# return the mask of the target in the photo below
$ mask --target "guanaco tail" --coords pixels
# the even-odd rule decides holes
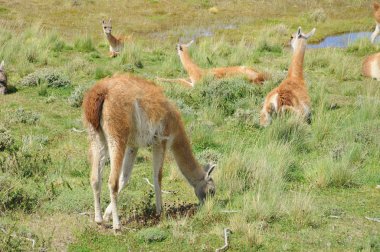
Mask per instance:
[[[153,177],[156,202],[156,213],[160,214],[162,210],[161,188],[162,172],[165,153],[167,148],[171,150],[178,166],[182,173],[194,190],[200,202],[204,201],[207,195],[214,195],[215,189],[211,174],[215,166],[210,164],[202,167],[195,158],[179,112],[174,105],[170,103],[163,94],[162,89],[154,83],[144,79],[127,75],[119,75],[101,80],[92,87],[85,95],[83,103],[83,119],[88,131],[89,138],[92,170],[91,175],[91,183],[94,195],[95,217],[95,222],[100,224],[103,220],[108,221],[112,215],[114,231],[121,229],[117,208],[117,196],[129,180],[137,154],[138,148],[152,145],[153,157]],[[109,154],[111,169],[108,184],[111,201],[102,218],[100,201],[103,167]]]
[[[307,40],[315,33],[315,27],[310,33],[306,34],[301,32],[301,27],[299,27],[296,34],[292,36],[291,43],[293,54],[287,77],[279,86],[275,88],[266,96],[260,116],[260,125],[267,126],[271,123],[272,116],[275,114],[280,114],[286,111],[290,111],[303,118],[309,123],[311,122],[311,105],[310,98],[308,94],[308,90],[303,75],[303,66],[304,56],[307,44]]]

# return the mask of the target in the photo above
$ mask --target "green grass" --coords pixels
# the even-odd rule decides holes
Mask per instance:
[[[365,30],[373,26],[367,1],[276,1],[276,8],[269,8],[269,2],[201,1],[132,1],[114,8],[107,2],[83,1],[62,2],[40,1],[19,6],[11,0],[0,4],[0,22],[5,26],[0,32],[0,60],[5,59],[10,84],[16,91],[0,98],[0,251],[16,251],[31,250],[31,239],[36,240],[35,249],[86,251],[213,251],[224,243],[222,232],[228,226],[233,232],[230,237],[230,251],[276,251],[280,250],[301,251],[380,251],[380,232],[378,223],[369,221],[364,217],[380,217],[378,204],[380,197],[376,185],[380,184],[380,94],[378,82],[360,76],[361,62],[365,56],[380,50],[364,39],[345,49],[329,49],[307,50],[304,69],[312,101],[312,125],[307,125],[290,116],[276,118],[270,127],[263,129],[258,126],[259,113],[265,95],[285,77],[292,53],[284,46],[297,26],[317,27],[316,41],[325,35],[350,30]],[[251,86],[243,77],[218,80],[207,78],[196,88],[188,90],[177,85],[160,83],[168,97],[180,110],[196,156],[203,163],[213,161],[219,165],[213,175],[218,193],[191,217],[165,218],[155,225],[124,224],[134,211],[149,211],[155,207],[149,194],[151,188],[142,178],[151,178],[151,153],[149,149],[140,150],[130,183],[119,197],[120,218],[125,227],[120,235],[114,236],[111,229],[97,226],[93,221],[93,202],[89,179],[88,146],[86,133],[82,131],[80,103],[85,90],[99,79],[114,73],[130,72],[149,79],[157,77],[174,78],[186,76],[174,47],[179,35],[187,36],[201,26],[215,27],[228,23],[236,23],[237,29],[216,31],[214,37],[200,38],[190,49],[191,56],[204,68],[233,65],[249,65],[270,73],[272,78],[261,87]],[[164,194],[163,199],[166,204],[197,203],[195,195],[175,165],[174,158],[169,154],[166,159],[163,180],[163,189],[177,191],[176,195]],[[124,52],[117,58],[108,58],[108,48],[101,34],[100,19],[112,14],[114,30],[126,34],[134,31],[133,41],[126,43]],[[110,199],[105,178],[102,193],[103,211]],[[213,15],[207,10],[214,5],[220,10]],[[176,13],[167,7],[173,4],[177,6]],[[108,164],[103,177],[110,173]],[[39,13],[32,17],[25,11]]]

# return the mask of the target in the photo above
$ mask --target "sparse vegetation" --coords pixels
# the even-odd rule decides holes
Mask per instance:
[[[291,31],[300,25],[307,29],[317,26],[315,41],[331,33],[372,28],[373,23],[367,1],[283,1],[277,1],[274,9],[269,1],[233,3],[229,1],[147,2],[142,7],[134,0],[114,8],[115,3],[101,1],[78,1],[60,2],[50,0],[19,4],[8,0],[0,5],[0,60],[5,59],[10,83],[16,87],[15,92],[0,98],[0,251],[32,251],[31,239],[36,241],[34,250],[103,251],[109,250],[152,251],[213,251],[224,242],[220,231],[227,226],[234,232],[230,237],[231,251],[322,250],[341,250],[377,251],[380,243],[378,223],[369,221],[365,217],[378,217],[379,192],[374,187],[380,183],[379,167],[380,159],[380,98],[379,83],[359,75],[363,56],[379,51],[379,45],[371,45],[365,38],[344,49],[326,49],[308,50],[305,57],[305,75],[312,100],[312,124],[308,125],[289,115],[274,119],[272,125],[265,129],[258,127],[259,113],[265,95],[285,78],[291,55],[286,47]],[[178,85],[162,84],[165,93],[179,108],[198,159],[203,163],[212,161],[218,164],[214,176],[217,194],[198,209],[193,192],[178,170],[171,154],[166,157],[163,173],[163,189],[175,193],[163,194],[163,200],[168,214],[139,225],[132,217],[153,214],[155,210],[150,187],[142,178],[151,178],[151,151],[140,150],[132,177],[119,199],[120,215],[123,226],[122,235],[116,236],[108,229],[93,224],[93,199],[88,177],[87,137],[81,122],[81,104],[85,90],[97,80],[118,72],[131,72],[149,79],[157,77],[177,78],[186,76],[174,47],[177,39],[205,26],[230,24],[232,19],[237,29],[215,30],[213,37],[199,37],[190,52],[196,63],[205,68],[233,65],[253,66],[270,73],[272,78],[261,87],[253,86],[243,78],[215,79],[207,78],[194,89],[188,90]],[[98,18],[103,9],[109,9],[116,30],[127,35],[135,31],[132,42],[126,42],[123,54],[110,60]],[[106,178],[103,182],[102,203],[103,211],[109,202]],[[172,214],[174,207],[191,206],[182,214]],[[38,8],[54,3],[58,8]],[[219,11],[211,15],[209,9],[215,6]],[[174,3],[178,8],[175,13],[169,10]],[[15,22],[18,17],[23,19],[23,26]],[[110,172],[107,164],[104,173]]]

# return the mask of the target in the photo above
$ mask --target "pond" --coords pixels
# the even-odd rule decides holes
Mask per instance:
[[[308,48],[325,48],[329,47],[344,48],[348,47],[351,44],[360,39],[366,38],[369,40],[372,33],[373,32],[349,32],[351,33],[346,33],[337,35],[329,36],[323,39],[320,43],[314,44],[310,44],[309,43]]]

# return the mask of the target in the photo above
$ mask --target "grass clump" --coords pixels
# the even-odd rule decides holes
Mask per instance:
[[[14,139],[9,130],[8,130],[2,125],[0,125],[0,151],[8,151],[12,150],[12,148],[14,144]]]
[[[40,114],[32,111],[28,111],[21,107],[13,111],[11,111],[8,115],[8,119],[7,121],[11,123],[21,123],[30,125],[34,125],[38,122],[40,118]]]
[[[69,97],[68,100],[69,105],[72,107],[80,107],[82,104],[83,98],[85,93],[87,89],[87,87],[83,86],[79,86],[77,87],[76,87]]]
[[[191,105],[200,107],[205,105],[213,107],[226,116],[232,116],[238,108],[246,107],[252,103],[259,103],[261,92],[260,88],[254,86],[248,82],[243,78],[231,78],[229,79],[205,79],[202,84],[197,85],[194,89],[194,93],[193,100]]]
[[[321,9],[317,9],[309,14],[308,19],[317,23],[325,22],[327,18],[327,15],[325,11],[323,10],[325,9],[319,8]]]
[[[20,82],[20,86],[26,87],[30,87],[35,86],[42,84],[46,84],[47,87],[51,87],[55,88],[64,87],[71,85],[71,83],[69,79],[66,75],[59,71],[55,69],[47,68],[39,70],[38,70],[24,77]]]
[[[87,38],[79,38],[75,40],[74,45],[74,49],[80,52],[84,52],[87,53],[96,51],[95,47],[91,38],[89,37],[85,37]]]
[[[13,178],[10,176],[1,175],[0,178],[0,211],[4,212],[6,211],[21,210],[26,213],[30,213],[34,211],[38,206],[39,201],[41,196],[39,192],[33,184]]]
[[[159,228],[153,227],[145,229],[143,229],[138,232],[138,238],[143,241],[149,243],[155,242],[159,242],[163,241],[168,237],[168,233],[166,231]]]

